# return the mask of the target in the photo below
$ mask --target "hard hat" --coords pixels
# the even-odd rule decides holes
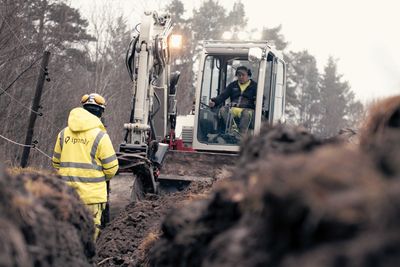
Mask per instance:
[[[86,94],[82,96],[81,101],[81,102],[83,106],[87,105],[91,105],[98,106],[104,109],[105,109],[106,103],[105,99],[100,95],[96,93],[92,93],[90,94]]]

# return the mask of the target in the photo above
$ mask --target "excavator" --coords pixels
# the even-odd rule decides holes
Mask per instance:
[[[173,39],[171,17],[153,11],[143,13],[140,25],[140,32],[133,39],[127,52],[126,63],[129,75],[132,81],[132,105],[129,123],[124,124],[124,140],[120,145],[117,154],[120,166],[119,174],[132,175],[133,182],[131,194],[131,202],[140,200],[148,193],[157,194],[160,190],[160,184],[186,184],[194,181],[213,180],[224,168],[234,165],[237,159],[241,141],[246,137],[258,134],[263,124],[284,123],[286,76],[286,67],[282,54],[267,41],[206,40],[202,42],[202,51],[200,55],[193,115],[177,116],[176,97],[179,93],[178,86],[180,72],[171,73],[171,43]],[[245,66],[252,71],[252,79],[257,82],[257,92],[253,118],[245,134],[239,132],[237,118],[231,116],[223,122],[219,113],[220,106],[210,107],[209,101],[223,92],[227,85],[235,79],[236,69],[240,66]],[[185,117],[190,122],[183,125],[179,122]],[[229,98],[222,105],[230,107]]]

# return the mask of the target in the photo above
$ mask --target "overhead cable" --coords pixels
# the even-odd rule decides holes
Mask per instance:
[[[22,71],[8,86],[4,89],[3,90],[2,88],[3,92],[0,92],[0,96],[6,92],[24,73],[33,67],[33,65],[37,63],[43,56],[42,56],[38,58],[31,63],[29,67]]]
[[[16,142],[0,134],[0,137],[9,142],[19,146],[26,147],[30,147],[37,150],[39,152],[45,156],[50,159],[52,159],[52,158],[40,149],[34,144],[28,145]]]

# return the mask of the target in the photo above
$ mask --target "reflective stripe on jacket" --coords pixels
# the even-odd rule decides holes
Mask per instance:
[[[76,189],[83,201],[87,204],[100,203],[107,202],[106,180],[110,179],[114,176],[118,169],[118,162],[110,139],[100,119],[90,113],[82,108],[76,108],[71,111],[68,121],[68,126],[59,133],[56,142],[52,159],[53,165],[58,171],[63,180]]]

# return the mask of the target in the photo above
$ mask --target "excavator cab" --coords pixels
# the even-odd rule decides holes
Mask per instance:
[[[240,143],[244,136],[258,134],[263,123],[275,123],[284,121],[285,91],[285,64],[279,52],[274,50],[267,42],[251,43],[246,42],[240,43],[230,43],[214,41],[205,43],[201,60],[196,93],[196,100],[195,119],[193,131],[193,149],[205,151],[220,151],[233,152],[238,151]],[[251,114],[246,123],[246,128],[239,130],[244,111],[233,106],[229,98],[219,106],[209,107],[210,99],[215,98],[225,90],[229,83],[235,80],[236,69],[240,66],[245,66],[251,70],[251,79],[257,83],[257,90],[254,110],[245,110]],[[225,116],[221,115],[225,112]]]
[[[274,124],[284,122],[286,68],[281,53],[277,51],[266,42],[242,42],[208,41],[204,42],[197,79],[196,98],[193,124],[182,128],[182,140],[185,145],[184,149],[169,150],[163,161],[158,180],[192,181],[213,180],[222,172],[231,168],[236,163],[241,142],[245,136],[258,134],[263,124]],[[228,98],[221,106],[209,107],[209,101],[223,92],[228,84],[235,79],[236,69],[240,66],[245,66],[253,72],[251,77],[257,84],[255,106],[250,123],[244,131],[238,131],[238,124],[241,118],[238,119]],[[228,108],[228,116],[226,120],[221,120],[221,108]]]

